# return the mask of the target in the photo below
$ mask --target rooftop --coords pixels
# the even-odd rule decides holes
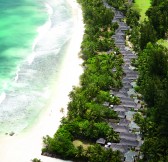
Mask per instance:
[[[121,152],[122,153],[126,153],[128,151],[128,147],[119,143],[112,143],[110,147],[110,149],[111,147],[113,151],[117,151],[117,150]]]
[[[119,136],[120,138],[129,140],[134,141],[138,140],[137,139],[137,135],[136,134],[128,133],[120,133]]]
[[[129,130],[127,126],[123,126],[111,123],[109,123],[110,125],[114,130],[114,131],[119,133],[123,132],[128,133],[129,131]]]
[[[124,154],[125,160],[123,161],[128,162],[134,162],[135,160],[135,156],[139,155],[138,154],[137,152],[133,151],[129,150],[131,151],[129,151]]]
[[[131,121],[129,121],[126,119],[120,119],[119,124],[121,126],[128,126],[130,122]]]
[[[140,144],[139,143],[138,141],[133,141],[125,139],[121,139],[120,142],[123,146],[124,145],[132,147],[136,147]]]
[[[105,145],[106,140],[104,138],[100,138],[95,142],[102,145]]]

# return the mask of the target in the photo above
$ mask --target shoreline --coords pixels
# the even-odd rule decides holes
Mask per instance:
[[[72,86],[79,84],[79,76],[82,74],[83,70],[81,65],[83,61],[79,58],[78,54],[80,51],[80,47],[82,40],[84,32],[84,27],[82,15],[82,11],[79,6],[79,5],[76,1],[66,0],[71,7],[73,11],[74,27],[73,35],[70,41],[66,50],[66,56],[64,57],[63,62],[61,66],[57,83],[54,88],[54,93],[52,97],[51,102],[47,108],[40,116],[37,120],[34,125],[29,128],[24,132],[17,135],[12,136],[2,135],[0,137],[0,155],[1,161],[6,162],[30,162],[32,159],[37,158],[42,160],[42,162],[58,162],[64,160],[61,160],[44,156],[41,155],[41,151],[43,143],[42,138],[43,136],[50,135],[50,136],[54,135],[60,124],[60,121],[63,115],[67,113],[66,107],[69,100],[68,94],[72,90]],[[63,107],[64,109],[64,114],[59,111]]]

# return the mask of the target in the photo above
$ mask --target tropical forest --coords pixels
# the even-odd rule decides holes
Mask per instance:
[[[47,136],[43,138],[44,147],[41,154],[48,156],[79,162],[119,162],[123,161],[130,162],[168,162],[168,0],[78,0],[83,12],[83,19],[85,26],[85,30],[81,47],[80,57],[84,60],[82,66],[84,71],[80,78],[80,86],[74,86],[72,91],[69,94],[70,101],[67,107],[68,111],[66,117],[62,118],[60,126],[53,137]]]

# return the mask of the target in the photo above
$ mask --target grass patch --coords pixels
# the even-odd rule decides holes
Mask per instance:
[[[134,9],[139,11],[139,12],[141,16],[140,21],[142,21],[146,18],[147,20],[147,16],[145,14],[148,9],[149,8],[151,4],[150,5],[151,0],[135,0],[135,2],[133,6]]]
[[[162,39],[158,40],[157,44],[158,42],[158,44],[163,46],[167,48],[168,48],[168,40],[165,40]]]
[[[91,147],[91,143],[89,143],[85,141],[78,140],[74,140],[73,143],[75,147],[77,147],[81,145],[82,147],[83,145],[84,150],[88,150],[87,149],[90,145]]]

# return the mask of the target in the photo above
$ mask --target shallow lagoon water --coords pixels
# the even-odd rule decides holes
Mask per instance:
[[[72,32],[73,28],[72,12],[66,1],[67,0],[48,0],[44,1],[20,0],[1,0],[0,5],[0,58],[0,133],[5,133],[13,131],[17,133],[22,131],[29,126],[38,117],[40,112],[44,109],[49,101],[52,94],[52,88],[54,85],[61,66],[61,63],[64,56],[64,51],[66,48]]]

